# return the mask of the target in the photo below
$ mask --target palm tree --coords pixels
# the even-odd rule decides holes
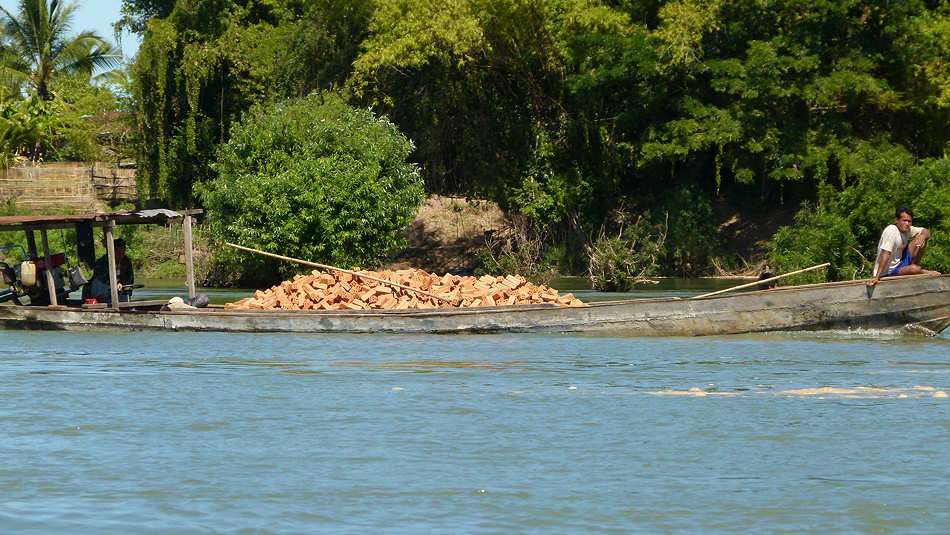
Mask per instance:
[[[27,84],[34,89],[41,100],[50,100],[49,82],[58,74],[84,74],[88,76],[97,68],[118,68],[121,58],[115,48],[92,31],[86,31],[72,37],[66,36],[78,1],[74,0],[67,5],[59,0],[20,0],[16,18],[4,8],[0,8],[7,18],[3,22],[4,40],[0,54],[0,84],[7,83]]]

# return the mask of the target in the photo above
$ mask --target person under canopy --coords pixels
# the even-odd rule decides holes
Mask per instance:
[[[100,257],[95,263],[92,280],[85,288],[83,294],[84,299],[94,298],[99,302],[111,304],[111,296],[109,278],[109,261],[108,254]],[[116,260],[117,289],[120,302],[128,302],[131,298],[131,293],[123,292],[123,288],[131,288],[134,282],[134,273],[131,261],[126,255],[126,245],[124,240],[120,238],[113,241]]]

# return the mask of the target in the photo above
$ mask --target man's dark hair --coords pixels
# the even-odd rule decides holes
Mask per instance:
[[[113,243],[114,247],[120,247],[125,248],[126,246],[124,239],[120,238],[116,239],[115,239]]]
[[[913,218],[914,216],[913,212],[910,208],[906,206],[901,205],[896,207],[895,214],[895,219],[900,218],[902,213],[906,213]]]
[[[759,284],[759,288],[764,290],[772,288],[777,287],[777,281],[772,281]],[[774,276],[771,272],[765,271],[760,274],[759,279],[760,281],[774,277]]]

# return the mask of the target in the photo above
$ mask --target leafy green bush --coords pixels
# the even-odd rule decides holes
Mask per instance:
[[[870,277],[880,235],[885,226],[893,223],[895,206],[903,204],[915,212],[915,225],[929,228],[932,233],[922,264],[924,268],[950,272],[950,185],[946,178],[950,173],[950,158],[917,160],[903,148],[885,143],[862,144],[840,162],[842,186],[823,185],[820,189],[818,207],[804,207],[797,216],[795,226],[781,228],[769,246],[769,260],[778,271],[786,271],[826,262],[833,263],[826,276],[830,280],[838,280]],[[808,280],[817,280],[821,275],[811,275]]]
[[[55,128],[59,123],[58,116],[61,107],[54,102],[42,101],[35,97],[28,99],[13,99],[0,102],[0,167],[9,167],[13,165],[17,156],[26,156],[34,160],[41,160],[47,158]]]
[[[206,206],[211,230],[215,238],[288,256],[345,267],[371,264],[388,252],[405,245],[405,228],[410,224],[424,198],[418,167],[406,161],[414,146],[387,118],[375,116],[370,110],[351,108],[336,93],[313,94],[308,97],[253,107],[232,130],[230,140],[220,147],[216,167],[218,177],[195,189]],[[299,266],[230,250],[222,257],[225,261],[243,263],[245,276],[257,281],[272,281],[292,275]]]
[[[129,98],[116,93],[122,89],[92,84],[88,76],[57,77],[52,86],[57,96],[59,122],[56,131],[54,158],[65,161],[111,161],[133,157],[135,149],[132,140],[134,117],[131,112],[132,106]]]
[[[794,226],[781,227],[768,245],[770,264],[777,274],[785,273],[828,262],[832,264],[827,270],[817,270],[790,277],[782,281],[782,284],[797,284],[847,279],[852,279],[867,268],[866,262],[859,251],[859,245],[851,231],[847,219],[837,214],[816,210],[805,206],[796,215]]]
[[[88,77],[65,77],[54,84],[56,98],[52,100],[41,100],[35,94],[27,98],[13,98],[0,101],[0,167],[9,167],[15,164],[18,157],[38,161],[98,161],[115,158],[127,158],[133,154],[131,135],[133,117],[128,112],[129,103],[125,99],[118,97],[108,88],[91,85]]]

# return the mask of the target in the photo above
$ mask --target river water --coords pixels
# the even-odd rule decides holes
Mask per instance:
[[[927,338],[874,331],[661,339],[557,334],[434,336],[178,333],[71,333],[0,331],[0,533],[491,533],[769,532],[944,533],[950,529],[950,398],[950,336]],[[641,295],[685,295],[695,288],[654,288]]]

